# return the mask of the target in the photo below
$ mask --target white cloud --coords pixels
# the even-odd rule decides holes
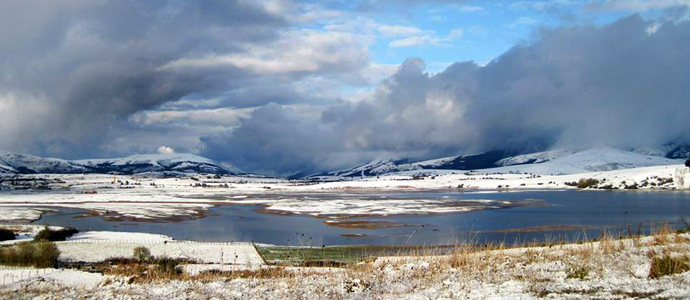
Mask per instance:
[[[467,13],[474,12],[483,12],[484,10],[484,8],[479,6],[471,6],[467,5],[469,6],[464,6],[460,8],[460,11],[465,12],[469,12]]]
[[[409,47],[416,46],[431,45],[435,45],[439,43],[440,39],[432,36],[426,35],[421,36],[414,36],[406,38],[395,40],[390,42],[388,46],[395,47]]]
[[[454,29],[449,32],[448,37],[449,40],[455,40],[460,39],[462,38],[464,34],[464,30],[462,29]]]
[[[285,31],[278,40],[268,47],[262,46],[247,45],[244,52],[237,54],[213,54],[201,57],[189,58],[183,58],[165,65],[161,69],[166,70],[170,69],[174,70],[192,68],[221,68],[234,67],[242,69],[258,74],[271,74],[333,72],[334,73],[355,71],[368,64],[369,53],[367,48],[369,41],[361,36],[351,33],[335,31],[320,31],[309,29]]]
[[[646,30],[645,30],[648,35],[652,35],[652,34],[656,33],[661,26],[661,24],[659,23],[653,23],[653,24],[647,27]]]
[[[416,35],[422,32],[422,30],[416,27],[407,26],[391,25],[383,25],[378,28],[379,32],[387,36],[407,36]]]
[[[458,40],[462,38],[464,34],[464,30],[460,28],[456,28],[451,30],[446,37],[436,35],[436,31],[424,31],[423,34],[411,36],[391,41],[389,44],[390,47],[405,47],[428,46],[446,46],[450,43],[454,41]]]
[[[158,153],[161,154],[174,154],[175,152],[176,151],[172,148],[167,146],[160,146],[157,150]]]
[[[589,8],[594,9],[608,10],[631,11],[637,12],[642,11],[654,10],[680,6],[690,6],[690,0],[649,0],[645,1],[641,0],[608,0],[603,3],[594,3],[590,4]]]

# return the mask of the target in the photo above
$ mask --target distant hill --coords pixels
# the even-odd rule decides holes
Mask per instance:
[[[103,159],[69,160],[50,158],[45,158],[29,155],[0,151],[0,173],[31,174],[40,173],[63,174],[77,174],[84,173],[107,174],[111,173],[130,174],[137,174],[151,172],[170,172],[216,174],[237,174],[238,170],[231,167],[225,167],[209,159],[191,154],[169,154],[135,155],[122,158]]]
[[[331,177],[362,177],[377,176],[391,173],[408,171],[423,170],[467,170],[493,168],[499,166],[495,163],[508,156],[508,152],[502,151],[492,151],[483,153],[447,157],[429,160],[414,162],[408,159],[394,160],[377,160],[353,168],[342,170],[310,175],[306,178],[313,179],[317,179],[321,178],[328,179]]]
[[[632,168],[661,165],[681,164],[685,160],[666,158],[666,151],[660,155],[650,155],[608,147],[598,147],[579,151],[563,149],[510,156],[506,151],[494,151],[477,154],[447,157],[437,159],[414,162],[407,159],[399,160],[378,160],[349,169],[315,174],[305,178],[315,180],[334,180],[340,178],[365,177],[412,171],[421,171],[448,170],[457,170],[461,171],[478,170],[485,172],[510,173],[508,172],[543,174],[571,174]]]

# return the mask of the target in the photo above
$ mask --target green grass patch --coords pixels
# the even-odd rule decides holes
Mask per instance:
[[[340,266],[346,264],[361,262],[383,256],[418,255],[426,255],[446,253],[454,248],[451,246],[437,246],[433,247],[423,246],[388,246],[360,245],[358,246],[297,247],[281,246],[257,246],[258,252],[267,263],[279,265],[316,266]]]

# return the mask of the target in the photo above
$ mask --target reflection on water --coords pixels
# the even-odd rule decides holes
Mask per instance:
[[[377,193],[375,197],[386,197],[392,199],[490,199],[520,202],[542,199],[546,205],[515,207],[500,209],[445,214],[388,216],[384,217],[360,217],[347,219],[349,226],[331,226],[324,224],[327,220],[301,215],[278,215],[256,212],[259,206],[236,205],[222,205],[211,209],[213,216],[201,219],[166,223],[155,223],[124,221],[107,221],[95,216],[76,218],[84,213],[76,209],[61,209],[56,213],[49,213],[35,223],[77,227],[81,230],[104,230],[159,233],[179,239],[206,241],[250,241],[273,244],[310,246],[356,244],[455,244],[471,240],[481,243],[527,241],[549,239],[597,237],[602,229],[615,233],[627,233],[629,229],[636,232],[642,223],[643,232],[648,232],[651,225],[666,222],[676,226],[682,217],[690,218],[690,193],[678,192],[612,192],[590,191],[539,191],[479,193],[445,192],[411,192]],[[309,197],[335,197],[330,194],[310,194]]]

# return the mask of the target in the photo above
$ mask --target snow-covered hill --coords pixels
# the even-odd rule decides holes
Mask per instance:
[[[429,160],[414,162],[407,159],[397,160],[376,160],[353,168],[308,176],[309,179],[327,179],[347,177],[362,177],[377,176],[385,174],[400,172],[420,170],[464,170],[489,168],[497,166],[495,162],[507,156],[505,151],[491,151],[483,153],[448,157]]]
[[[669,159],[664,157],[649,155],[645,155],[633,152],[621,150],[609,147],[598,147],[576,152],[572,152],[565,150],[550,151],[524,155],[504,159],[498,162],[505,167],[501,167],[483,170],[483,172],[492,173],[507,173],[511,172],[522,173],[547,174],[557,175],[564,174],[571,174],[606,171],[654,166],[681,164],[683,160],[677,159]]]
[[[378,160],[350,169],[309,176],[308,178],[324,180],[352,177],[365,177],[404,172],[426,170],[430,175],[432,170],[479,170],[486,173],[523,173],[546,174],[572,174],[623,169],[652,166],[680,164],[683,160],[666,158],[661,156],[649,155],[607,147],[598,147],[580,151],[563,149],[533,153],[507,157],[506,152],[496,151],[477,154],[450,157],[414,162],[407,160]],[[438,171],[439,174],[447,172]]]
[[[0,151],[0,173],[15,173],[26,174],[41,173],[64,174],[87,173],[107,173],[136,174],[150,172],[170,172],[193,173],[224,174],[235,174],[237,169],[222,166],[209,159],[191,154],[168,154],[134,155],[122,158],[78,160],[73,161],[51,158],[43,158],[29,155]]]
[[[50,158],[44,158],[30,155],[8,152],[4,151],[0,151],[0,165],[4,165],[0,169],[7,169],[8,173],[80,173],[88,171],[85,167],[66,160]]]

